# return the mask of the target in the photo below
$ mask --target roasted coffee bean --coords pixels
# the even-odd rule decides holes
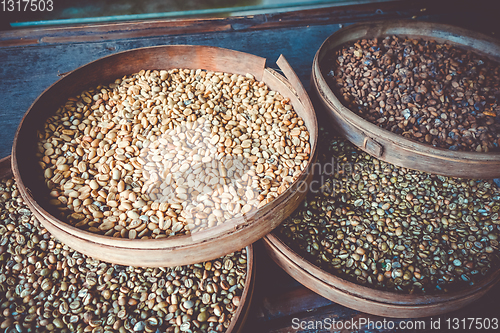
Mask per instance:
[[[344,45],[331,53],[329,60],[325,62],[325,75],[330,86],[344,105],[365,119],[383,128],[410,139],[438,147],[461,151],[500,152],[500,65],[487,57],[462,48],[429,40],[405,38],[392,36],[384,38],[364,39]]]

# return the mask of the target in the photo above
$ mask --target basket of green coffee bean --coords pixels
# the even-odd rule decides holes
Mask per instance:
[[[21,195],[35,215],[50,233],[70,247],[94,258],[117,264],[153,267],[177,266],[215,259],[249,245],[271,231],[299,205],[312,178],[311,165],[315,158],[317,127],[315,112],[297,76],[282,56],[277,63],[288,78],[265,66],[266,59],[245,53],[208,46],[169,45],[124,51],[89,63],[66,75],[40,95],[24,116],[15,137],[12,156],[12,168]]]
[[[16,183],[10,171],[10,158],[0,161],[0,324],[2,332],[163,332],[173,333],[178,332],[234,333],[239,332],[244,324],[251,300],[254,281],[254,259],[252,246],[216,259],[194,264],[174,267],[137,267],[112,264],[81,254],[55,239],[35,217],[21,197]]]
[[[418,21],[393,21],[365,22],[348,26],[339,30],[326,39],[316,54],[312,69],[311,84],[315,93],[334,126],[354,144],[371,155],[384,161],[404,167],[447,176],[460,177],[499,178],[500,173],[500,44],[498,40],[475,32],[447,25]]]
[[[311,188],[306,200],[274,231],[264,238],[268,253],[283,269],[300,282],[321,295],[345,306],[368,313],[388,317],[410,318],[430,316],[453,311],[478,299],[500,280],[500,253],[498,240],[500,235],[500,188],[491,180],[452,178],[399,167],[375,158],[327,129],[320,129],[320,141],[324,144],[319,148],[318,161],[313,182],[316,186]]]

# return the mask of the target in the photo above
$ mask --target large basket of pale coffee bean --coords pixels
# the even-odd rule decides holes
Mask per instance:
[[[500,47],[498,40],[464,29],[441,24],[411,21],[388,21],[357,24],[341,29],[330,36],[319,49],[314,60],[311,81],[313,88],[335,127],[354,144],[373,156],[396,165],[447,176],[494,178],[500,177]]]
[[[217,258],[252,243],[272,230],[295,209],[307,191],[312,175],[310,166],[315,156],[317,126],[314,110],[296,75],[282,56],[277,62],[289,80],[265,66],[266,59],[244,53],[212,47],[179,45],[136,49],[105,57],[77,69],[48,88],[32,105],[21,122],[14,142],[12,158],[13,171],[21,194],[34,214],[55,237],[74,249],[98,259],[118,264],[154,267],[190,264]]]

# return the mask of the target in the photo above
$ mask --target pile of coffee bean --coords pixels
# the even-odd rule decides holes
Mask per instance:
[[[500,152],[500,65],[487,57],[477,53],[447,44],[438,43],[432,40],[413,39],[392,36],[384,38],[363,39],[346,44],[333,52],[326,62],[324,67],[328,83],[344,105],[365,119],[383,128],[410,139],[438,147],[461,151]]]
[[[198,264],[169,268],[142,268],[109,264],[81,254],[54,239],[33,216],[20,197],[14,179],[0,180],[0,329],[4,332],[121,332],[166,332],[170,333],[189,332],[226,332],[241,301],[247,273],[247,259],[245,249],[218,259]]]
[[[500,190],[493,181],[449,178],[398,167],[378,160],[363,152],[343,140],[320,131],[322,144],[319,153],[320,168],[315,170],[317,188],[312,188],[307,198],[292,215],[283,222],[277,230],[278,236],[293,249],[308,260],[329,272],[354,282],[377,289],[409,293],[438,293],[462,289],[483,279],[494,270],[500,268],[499,238],[500,234]]]
[[[167,71],[145,70],[116,80],[112,83],[91,88],[69,99],[47,121],[38,134],[38,156],[51,207],[55,207],[56,216],[69,224],[88,231],[108,236],[134,239],[167,237],[182,234],[191,234],[246,214],[268,203],[286,190],[307,166],[310,152],[309,133],[304,122],[293,109],[287,98],[258,81],[250,74],[242,75],[187,69],[172,69]]]

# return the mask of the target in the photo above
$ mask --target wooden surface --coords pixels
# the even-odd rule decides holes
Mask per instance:
[[[0,88],[2,100],[0,104],[0,158],[9,155],[15,131],[23,115],[39,94],[58,79],[60,75],[98,58],[121,51],[138,47],[171,44],[191,44],[219,46],[254,54],[268,59],[267,66],[277,68],[274,62],[281,53],[285,55],[308,91],[309,81],[314,54],[326,38],[345,24],[378,19],[415,17],[420,20],[449,23],[491,35],[500,37],[500,26],[495,8],[490,1],[409,0],[405,1],[269,15],[259,15],[252,17],[216,19],[193,19],[182,21],[166,20],[96,25],[66,28],[29,29],[0,32]],[[370,315],[349,309],[317,295],[291,278],[269,259],[258,242],[256,247],[257,273],[254,297],[249,316],[242,333],[270,332],[275,333],[299,332],[304,333],[320,333],[326,330],[294,330],[292,319],[309,320],[334,319],[343,321],[365,319],[377,320],[390,319]],[[498,303],[500,288],[498,284],[486,295],[478,301],[458,311],[437,317],[442,321],[452,318],[499,318]],[[438,332],[430,329],[431,316],[424,319],[428,332]],[[364,327],[357,332],[374,332]],[[382,329],[377,332],[396,332],[389,329]]]
[[[10,156],[8,156],[1,159],[0,160],[0,178],[2,178],[12,176],[12,174],[10,166]]]
[[[485,153],[454,151],[411,140],[380,127],[376,124],[366,120],[342,104],[338,97],[331,89],[324,75],[331,53],[343,44],[367,38],[384,37],[395,35],[426,40],[434,40],[439,43],[446,43],[463,47],[485,55],[496,61],[500,61],[500,43],[497,39],[469,30],[449,25],[425,22],[416,22],[412,20],[388,20],[382,21],[355,24],[338,31],[330,36],[323,44],[314,59],[311,81],[313,94],[317,95],[328,114],[333,125],[338,128],[340,133],[361,149],[375,157],[398,166],[446,176],[470,178],[500,178],[500,153],[496,152]]]

